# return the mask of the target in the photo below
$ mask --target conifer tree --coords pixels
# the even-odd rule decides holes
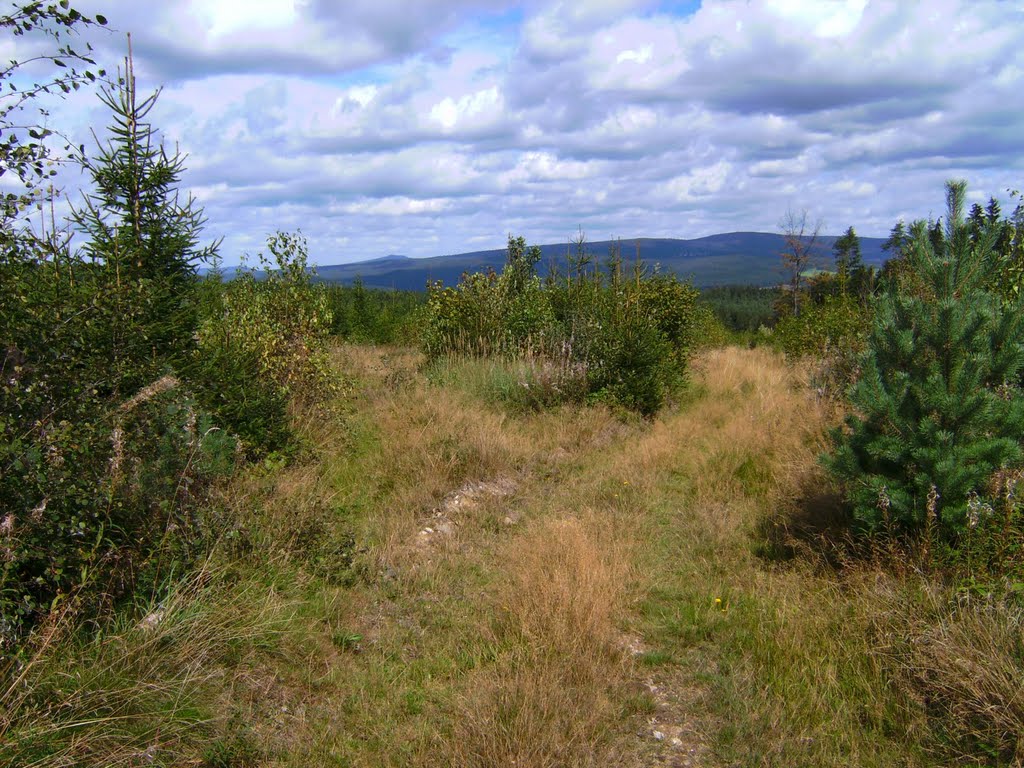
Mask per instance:
[[[840,283],[841,292],[845,295],[848,286],[851,282],[858,283],[857,278],[863,269],[863,262],[859,238],[856,234],[854,229],[851,225],[845,233],[836,240],[833,246],[833,250]]]
[[[1001,219],[1001,208],[997,199],[993,197],[990,197],[985,212],[987,222],[991,225],[997,224]]]
[[[199,233],[206,220],[190,195],[182,200],[177,189],[185,158],[177,151],[170,155],[159,141],[154,127],[145,121],[157,102],[160,91],[138,100],[130,47],[123,76],[116,86],[101,89],[100,98],[113,115],[109,142],[100,148],[96,158],[82,161],[93,182],[94,192],[86,196],[84,206],[74,212],[74,223],[89,238],[83,253],[100,267],[115,307],[108,337],[97,341],[106,346],[111,361],[113,389],[126,393],[142,384],[168,366],[177,367],[183,364],[193,346],[197,320],[196,313],[197,265],[216,256],[216,244],[199,248]]]
[[[893,227],[888,237],[881,246],[882,250],[890,254],[890,258],[895,259],[900,258],[908,244],[908,237],[904,222],[901,218]]]
[[[974,203],[971,209],[968,219],[972,242],[977,243],[980,239],[987,225],[985,211],[979,203]]]
[[[915,277],[913,290],[905,290],[894,280],[879,299],[860,378],[850,393],[855,412],[847,420],[847,430],[835,432],[835,454],[825,462],[844,486],[856,520],[869,531],[885,522],[911,532],[927,524],[930,493],[937,527],[953,542],[964,526],[968,499],[972,492],[984,498],[998,469],[1024,464],[1024,395],[1018,385],[1024,366],[1024,303],[1019,298],[1007,305],[987,287],[989,273],[999,265],[991,230],[972,248],[969,228],[963,221],[964,182],[947,183],[948,214],[941,248],[935,246],[930,228],[919,226],[905,256]]]
[[[936,253],[940,253],[944,251],[946,247],[946,236],[941,217],[932,222],[928,232],[932,248]]]
[[[882,243],[881,247],[889,256],[882,268],[880,274],[880,281],[886,284],[900,281],[905,270],[905,262],[904,253],[908,248],[911,241],[911,236],[908,232],[904,221],[901,219],[893,226],[887,239]]]

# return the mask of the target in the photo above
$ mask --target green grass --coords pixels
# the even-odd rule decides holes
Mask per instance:
[[[784,536],[802,487],[821,482],[815,460],[829,416],[778,358],[760,349],[706,353],[701,380],[676,407],[653,422],[619,418],[600,406],[510,410],[495,399],[493,381],[511,375],[503,364],[467,359],[424,371],[419,355],[398,349],[350,347],[335,361],[355,383],[347,407],[303,422],[308,450],[288,463],[246,474],[223,492],[232,532],[201,571],[97,627],[60,631],[40,644],[21,681],[5,687],[0,727],[0,765],[221,765],[228,766],[647,765],[677,757],[670,740],[655,741],[652,729],[676,725],[705,764],[833,766],[1011,765],[1019,757],[1021,653],[1022,612],[1012,603],[964,596],[911,569],[834,558],[813,542]],[[451,522],[451,534],[423,537],[441,514]],[[967,676],[957,659],[982,660]],[[154,631],[142,619],[162,611]]]

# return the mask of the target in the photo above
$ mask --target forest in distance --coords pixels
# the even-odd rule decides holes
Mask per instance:
[[[733,285],[777,286],[781,281],[780,254],[786,247],[784,234],[776,233],[738,232],[695,239],[646,238],[591,242],[586,245],[596,260],[606,258],[611,248],[617,247],[628,261],[638,256],[647,264],[690,281],[699,288]],[[505,260],[506,250],[499,249],[423,258],[413,258],[395,255],[343,264],[330,264],[330,256],[321,256],[317,266],[318,280],[350,285],[358,278],[368,287],[398,290],[422,290],[428,280],[442,280],[448,284],[455,284],[463,273],[501,269]],[[551,270],[565,270],[574,245],[569,242],[542,245],[538,271],[543,276]],[[859,238],[864,264],[880,268],[885,261],[884,238]],[[827,270],[832,263],[832,247],[839,236],[823,236],[819,238],[816,264]],[[233,270],[224,270],[228,277]]]

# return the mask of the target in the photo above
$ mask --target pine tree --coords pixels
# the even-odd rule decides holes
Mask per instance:
[[[900,282],[907,268],[904,255],[908,248],[911,241],[911,235],[907,230],[905,223],[901,218],[893,227],[887,239],[883,242],[881,248],[890,256],[881,269],[880,281],[885,284]]]
[[[850,393],[854,412],[847,420],[847,430],[835,432],[835,454],[825,462],[844,486],[856,520],[869,531],[887,521],[911,533],[928,524],[928,499],[938,494],[936,524],[951,542],[964,527],[968,497],[974,492],[984,499],[994,474],[1001,468],[1019,466],[1024,460],[1024,395],[1018,385],[1024,366],[1024,303],[1019,298],[1008,305],[986,287],[986,280],[999,261],[991,231],[973,248],[963,217],[964,181],[947,184],[948,213],[941,251],[933,246],[931,229],[920,225],[906,254],[911,270],[919,278],[912,292],[892,282],[879,300],[860,378]]]

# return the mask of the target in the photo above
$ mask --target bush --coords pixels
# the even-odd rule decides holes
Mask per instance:
[[[672,347],[654,324],[643,319],[628,319],[608,327],[599,334],[597,343],[590,348],[590,386],[595,398],[624,406],[647,416],[653,415],[662,407],[668,392],[678,384],[682,372],[676,367]]]
[[[860,376],[850,395],[854,411],[848,418],[846,430],[835,433],[835,454],[826,463],[843,484],[858,524],[870,532],[889,525],[902,532],[935,534],[954,547],[977,522],[978,509],[1001,507],[999,473],[1020,467],[1024,459],[1024,396],[1019,385],[1024,366],[1024,301],[1005,304],[986,285],[998,265],[990,237],[973,247],[962,217],[965,184],[948,184],[947,241],[939,247],[920,229],[905,255],[916,278],[914,291],[901,290],[895,280],[878,301]]]
[[[242,368],[255,361],[265,383],[273,383],[286,395],[312,401],[319,400],[336,388],[337,382],[328,362],[327,347],[332,321],[325,286],[313,283],[309,267],[306,241],[303,235],[278,232],[268,237],[268,249],[273,260],[261,253],[257,256],[266,276],[261,280],[254,269],[243,269],[237,277],[225,285],[219,299],[212,302],[212,310],[204,320],[198,333],[200,353],[235,354],[239,358],[235,365]]]
[[[845,297],[828,297],[820,304],[805,305],[799,316],[787,315],[779,320],[772,335],[774,343],[788,355],[793,357],[814,356],[827,356],[838,351],[850,351],[855,356],[864,351],[867,334],[870,324],[870,313],[853,299]]]
[[[735,331],[731,331],[722,321],[712,306],[702,300],[695,304],[691,327],[692,342],[695,348],[713,348],[725,346],[731,339],[745,335]],[[747,336],[750,332],[744,332]]]
[[[165,154],[145,120],[157,97],[136,101],[129,59],[126,79],[101,94],[114,116],[110,141],[86,167],[95,188],[72,219],[87,242],[72,253],[65,231],[39,237],[4,228],[0,261],[0,334],[0,636],[0,653],[13,653],[21,636],[58,603],[70,601],[91,610],[125,593],[161,559],[188,558],[202,526],[196,515],[211,476],[233,464],[233,445],[195,405],[177,378],[177,370],[195,349],[195,265],[214,250],[196,247],[203,214],[189,199],[182,205],[175,186],[182,168],[180,156]]]
[[[778,321],[770,336],[773,345],[793,358],[812,356],[819,362],[818,382],[827,392],[843,395],[857,377],[860,358],[865,350],[871,322],[871,309],[850,296],[828,296],[819,304],[805,303],[799,317],[788,313]]]
[[[486,273],[464,274],[456,288],[446,287],[439,280],[428,285],[427,320],[422,343],[424,350],[432,360],[450,352],[479,355],[505,352],[501,298],[502,293],[498,288],[498,275],[491,271]]]
[[[446,289],[439,280],[428,285],[427,317],[422,346],[432,359],[452,351],[476,355],[499,354],[516,354],[529,347],[540,348],[551,338],[553,318],[550,303],[534,270],[540,255],[538,247],[527,249],[524,239],[509,236],[507,262],[501,274],[492,272],[464,274],[456,287]]]
[[[6,469],[0,479],[0,627],[0,650],[5,654],[14,650],[18,636],[60,602],[75,595],[81,607],[91,609],[131,591],[140,579],[156,578],[160,560],[190,560],[192,547],[203,537],[203,522],[197,517],[211,479],[233,468],[234,443],[197,409],[173,377],[164,376],[120,404],[94,398],[81,401],[51,421],[40,421],[27,433],[19,433],[15,422],[5,419],[0,461]]]
[[[203,409],[212,414],[217,424],[238,437],[245,453],[251,457],[285,449],[290,439],[288,420],[288,401],[286,391],[265,375],[258,353],[231,335],[225,323],[209,322],[204,328],[201,347],[193,357],[187,369],[189,380]]]
[[[526,247],[522,238],[509,238],[508,262],[504,271],[464,275],[457,287],[447,289],[437,282],[429,288],[423,345],[430,358],[452,353],[480,355],[494,354],[531,360],[531,375],[523,380],[528,390],[531,380],[537,387],[536,404],[585,396],[623,406],[649,416],[657,412],[671,393],[682,383],[688,358],[698,342],[699,331],[719,332],[709,310],[698,310],[696,290],[671,276],[652,274],[638,263],[632,276],[624,277],[617,253],[613,253],[606,269],[586,269],[589,259],[578,258],[576,271],[563,277],[552,275],[543,283],[534,272],[540,250]]]

